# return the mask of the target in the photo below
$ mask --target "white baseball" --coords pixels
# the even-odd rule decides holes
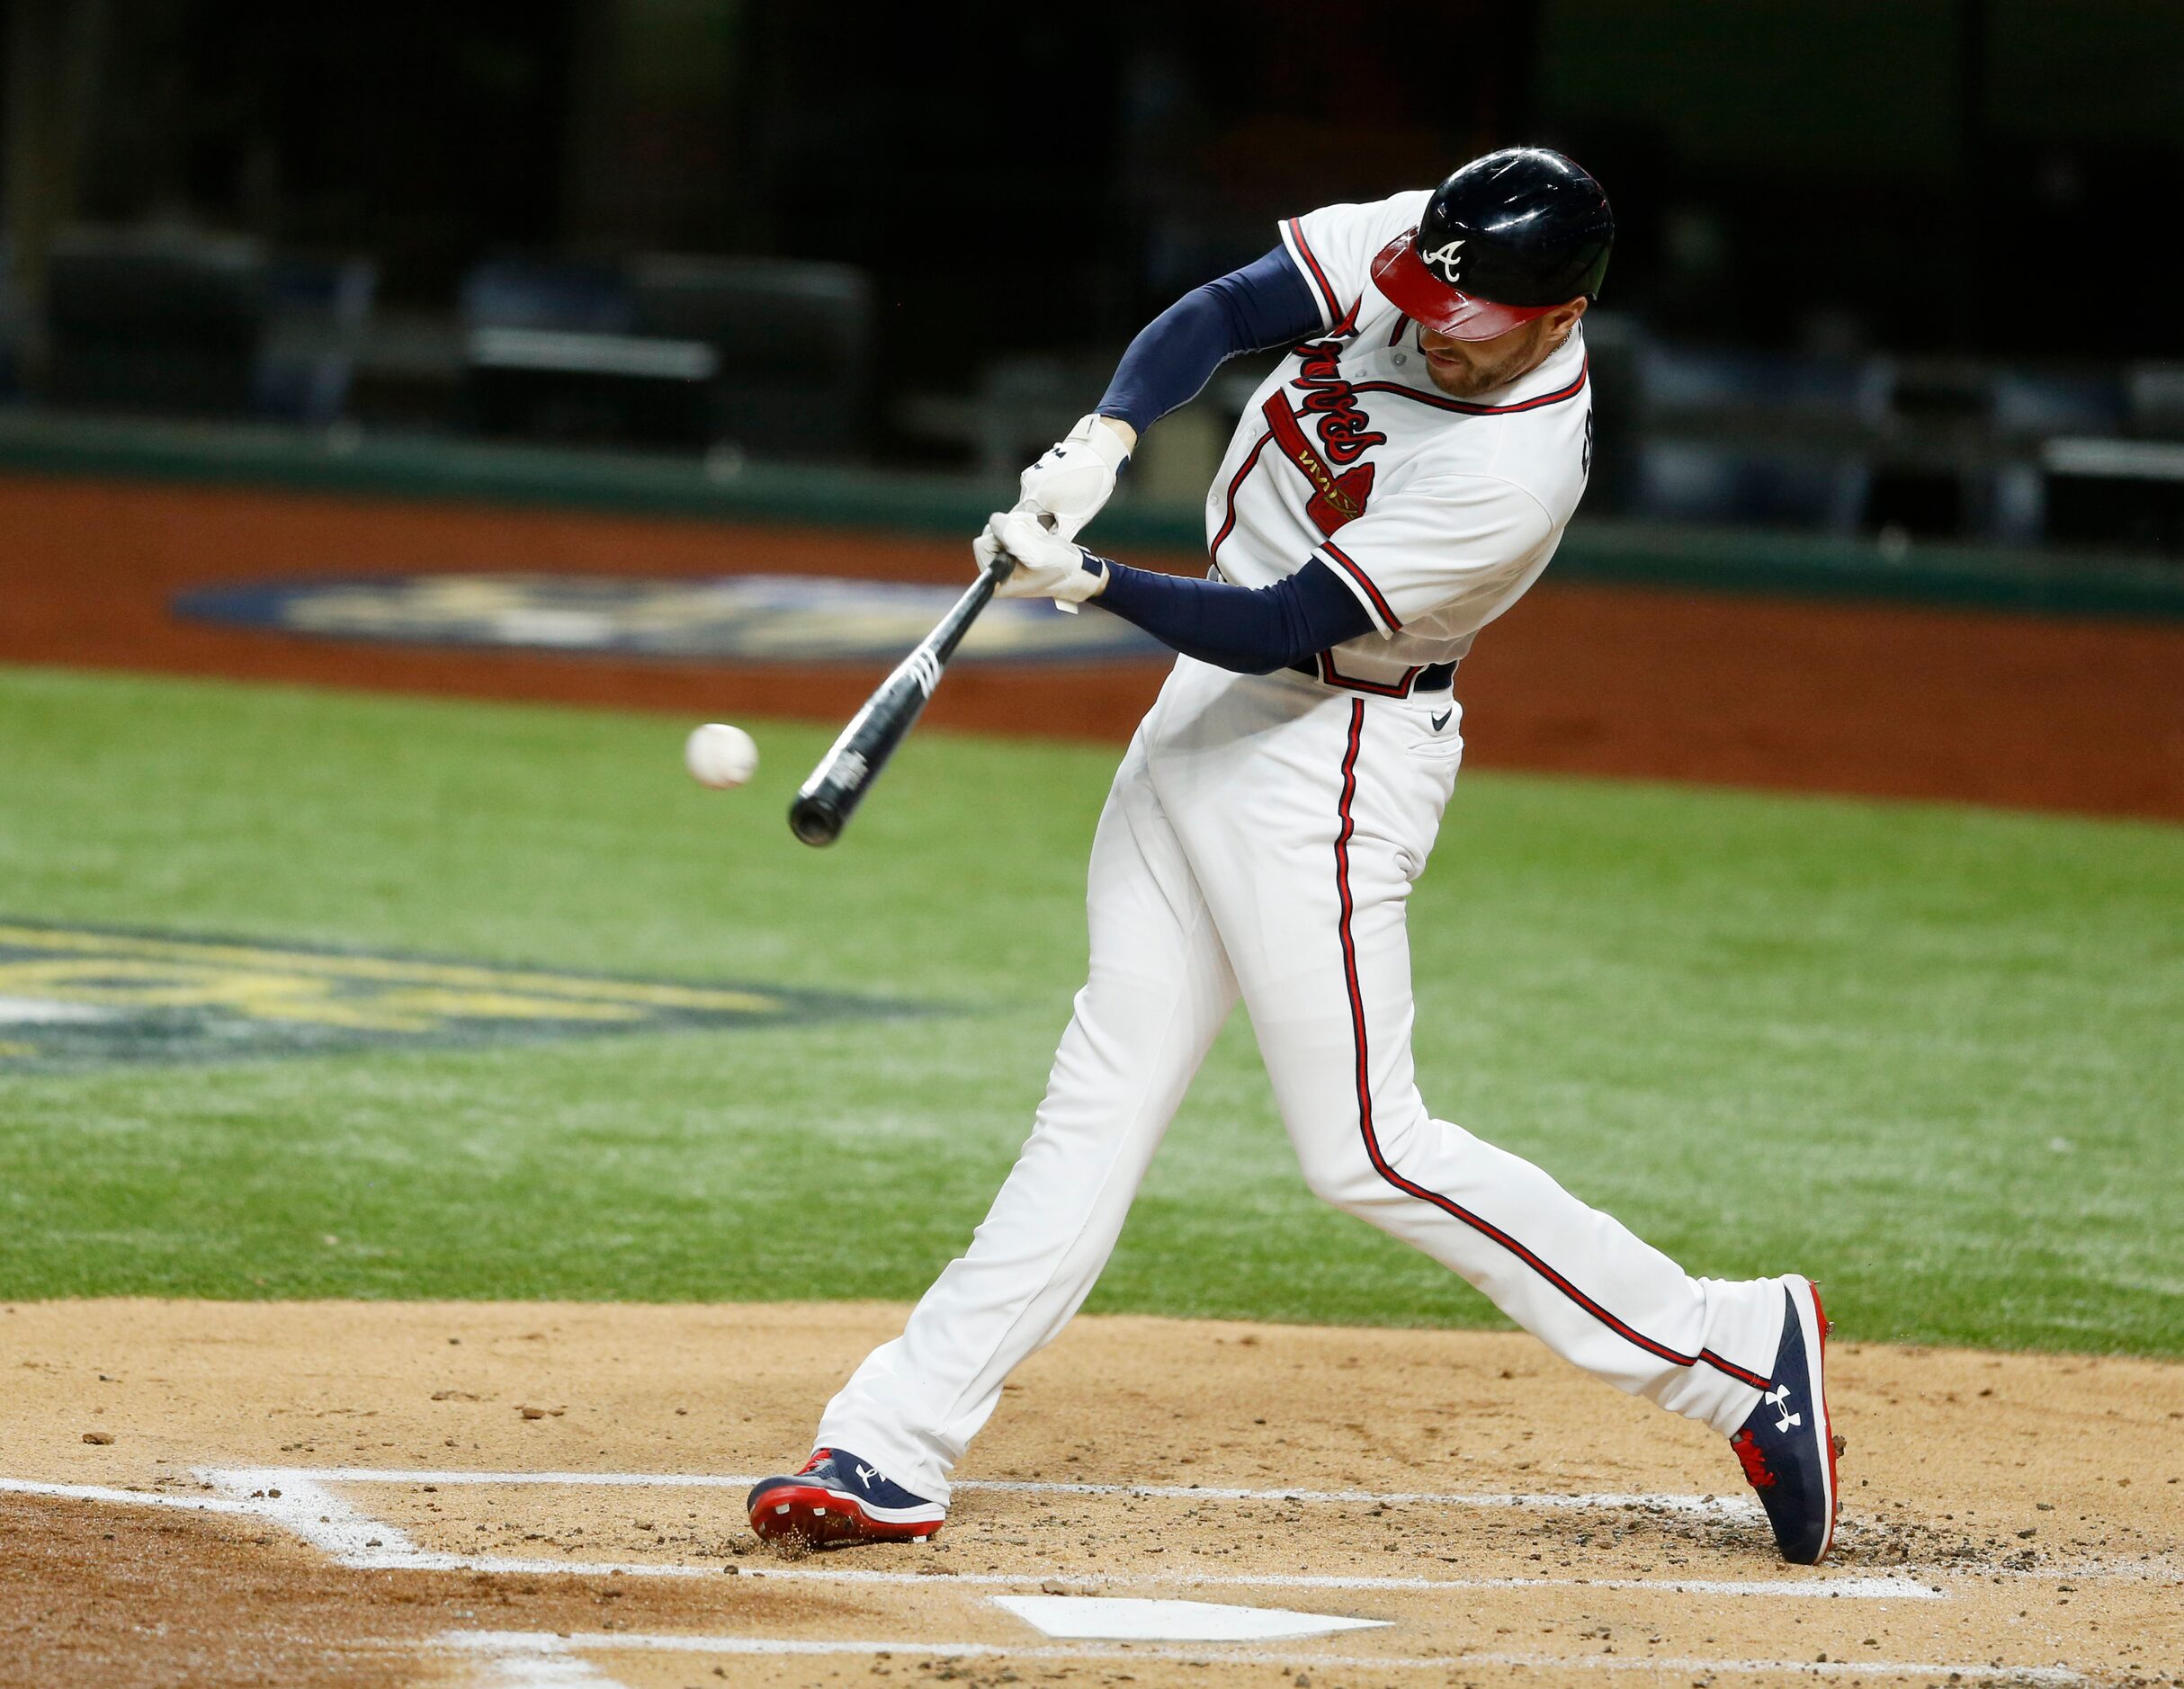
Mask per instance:
[[[739,727],[712,722],[694,729],[685,741],[685,764],[694,779],[709,787],[723,789],[740,786],[750,779],[758,766],[759,754],[752,737]]]

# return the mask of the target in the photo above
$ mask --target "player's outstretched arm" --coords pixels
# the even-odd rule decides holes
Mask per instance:
[[[1318,559],[1293,575],[1263,588],[1248,588],[1221,581],[1175,576],[1118,564],[1054,536],[1027,513],[997,514],[973,548],[980,567],[989,567],[997,550],[1015,559],[1016,567],[998,590],[1001,596],[1047,596],[1073,604],[1096,601],[1181,653],[1235,672],[1267,674],[1374,630],[1374,622],[1355,594]]]
[[[1276,248],[1248,266],[1193,290],[1139,334],[1125,353],[1099,405],[1022,475],[1017,511],[1040,517],[1049,531],[1064,540],[1073,540],[1106,503],[1140,434],[1157,419],[1196,397],[1222,362],[1241,353],[1291,344],[1319,330],[1320,315],[1308,286],[1284,248]]]
[[[1224,361],[1240,353],[1290,344],[1316,334],[1322,324],[1319,307],[1303,276],[1284,248],[1276,247],[1245,267],[1202,285],[1177,301],[1138,335],[1123,355],[1095,414],[1123,421],[1140,434],[1159,417],[1194,399]]]

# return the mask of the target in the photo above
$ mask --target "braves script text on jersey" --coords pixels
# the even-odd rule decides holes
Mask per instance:
[[[1431,850],[1462,753],[1446,668],[1538,577],[1579,501],[1589,469],[1590,394],[1581,334],[1505,391],[1457,401],[1432,385],[1411,325],[1370,283],[1373,255],[1419,220],[1421,192],[1291,219],[1281,238],[1320,302],[1325,332],[1283,359],[1248,407],[1207,500],[1212,565],[1236,585],[1261,587],[1320,559],[1360,597],[1377,630],[1317,657],[1314,675],[1241,675],[1182,657],[1124,756],[1095,837],[1089,877],[1090,964],[1030,1139],[968,1251],[944,1271],[897,1339],[874,1351],[824,1412],[818,1444],[854,1450],[917,1495],[944,1500],[949,1471],[997,1404],[1007,1372],[1061,1329],[1103,1268],[1152,1155],[1215,1034],[1242,997],[1310,1188],[1446,1264],[1563,1356],[1618,1386],[1732,1434],[1756,1406],[1785,1326],[1782,1282],[1699,1280],[1532,1166],[1428,1113],[1414,1083],[1406,899]]]

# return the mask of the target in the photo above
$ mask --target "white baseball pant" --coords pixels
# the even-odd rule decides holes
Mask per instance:
[[[1415,1085],[1406,898],[1432,847],[1462,755],[1448,693],[1403,698],[1340,692],[1289,674],[1247,677],[1181,658],[1125,755],[1096,831],[1089,871],[1090,963],[1032,1133],[966,1253],[945,1269],[915,1309],[901,1336],[876,1348],[825,1409],[816,1445],[848,1449],[917,1494],[945,1501],[949,1472],[993,1410],[1010,1371],[1061,1331],[1104,1268],[1149,1163],[1201,1061],[1241,994],[1309,1188],[1443,1262],[1568,1361],[1728,1435],[1750,1414],[1775,1356],[1785,1314],[1779,1282],[1700,1280],[1524,1161],[1428,1113]]]

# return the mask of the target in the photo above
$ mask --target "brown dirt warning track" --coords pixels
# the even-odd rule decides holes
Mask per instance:
[[[814,1411],[869,1345],[898,1329],[902,1309],[870,1305],[723,1307],[113,1301],[16,1305],[0,1316],[0,1684],[587,1685],[1005,1684],[1254,1685],[2170,1682],[2184,1653],[2184,1367],[1848,1345],[1838,1352],[1834,1417],[1848,1441],[1839,1552],[1818,1572],[1781,1565],[1718,1439],[1583,1377],[1517,1335],[1319,1329],[1125,1318],[1083,1318],[1012,1381],[938,1539],[782,1560],[750,1540],[740,1516],[744,1482],[801,1450]],[[1275,1643],[1126,1645],[1050,1639],[998,1601],[1039,1594],[1213,1602],[1381,1622],[1375,1628]]]
[[[1946,800],[2184,820],[2184,626],[1805,602],[1557,583],[1553,574],[1484,639],[1461,676],[1469,760],[1478,765]],[[316,576],[505,570],[691,576],[756,570],[953,582],[968,572],[965,548],[953,542],[782,528],[31,478],[0,478],[6,590],[0,596],[0,659],[666,710],[691,715],[846,718],[878,678],[874,666],[634,662],[613,657],[353,645],[175,621],[166,609],[175,592],[210,585]],[[960,666],[936,699],[929,719],[941,726],[1123,739],[1159,686],[1160,666]],[[1141,558],[1189,569],[1190,558]]]

